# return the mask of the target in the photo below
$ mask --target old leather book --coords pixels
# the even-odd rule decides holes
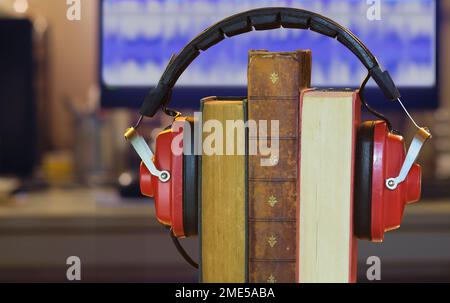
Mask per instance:
[[[360,102],[358,92],[346,90],[307,90],[302,93],[300,101],[300,116],[299,131],[301,139],[299,166],[299,196],[297,210],[298,214],[297,221],[298,236],[297,257],[297,282],[352,282],[356,281],[357,242],[353,232],[353,173],[356,133],[357,127],[360,122]]]
[[[259,124],[258,134],[249,132],[249,147],[256,145],[260,147],[267,144],[260,139],[267,134],[269,144],[272,139],[278,140],[279,150],[273,153],[249,155],[248,174],[248,192],[249,206],[248,223],[249,261],[248,265],[249,275],[249,282],[295,282],[296,260],[296,206],[298,195],[297,185],[298,165],[298,143],[299,91],[310,86],[311,72],[311,51],[281,52],[270,52],[264,51],[249,51],[248,80],[248,109],[249,121],[268,121],[266,129]],[[279,132],[271,133],[272,126],[276,126],[271,120],[279,121]],[[269,160],[268,165],[263,166],[261,160]]]
[[[201,217],[200,228],[201,260],[200,269],[202,282],[216,283],[223,282],[243,282],[247,281],[246,217],[247,213],[246,194],[246,133],[244,124],[246,120],[246,100],[231,100],[232,98],[223,98],[211,97],[202,100],[203,124],[203,137],[202,174],[201,181],[202,191],[200,207]],[[231,128],[227,121],[236,121],[235,129]],[[227,132],[232,135],[227,137]]]

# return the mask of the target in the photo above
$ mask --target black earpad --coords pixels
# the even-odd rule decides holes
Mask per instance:
[[[355,156],[354,189],[354,234],[360,239],[371,240],[371,215],[372,203],[371,199],[372,195],[372,178],[373,158],[374,136],[375,121],[365,121],[358,129]]]
[[[199,156],[194,154],[194,130],[193,119],[187,117],[187,120],[190,124],[190,135],[183,135],[184,146],[188,146],[191,152],[183,154],[183,227],[185,236],[193,236],[198,234],[198,175],[199,171],[198,166],[199,160],[198,162]]]

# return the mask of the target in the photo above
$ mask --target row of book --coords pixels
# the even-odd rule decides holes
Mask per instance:
[[[282,52],[263,51],[249,51],[248,72],[248,94],[247,98],[213,97],[202,99],[203,121],[216,120],[225,125],[227,121],[254,121],[257,126],[256,131],[237,131],[231,140],[225,129],[221,129],[223,138],[234,141],[223,143],[236,149],[234,155],[204,154],[201,160],[201,201],[200,206],[201,282],[254,282],[339,281],[344,282],[355,280],[356,241],[352,232],[352,188],[353,142],[358,119],[357,94],[353,91],[310,90],[312,57],[310,51]],[[244,141],[246,154],[239,154],[237,148]],[[332,180],[339,180],[339,186]]]

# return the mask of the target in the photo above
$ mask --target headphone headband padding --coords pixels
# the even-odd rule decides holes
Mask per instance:
[[[300,9],[281,7],[271,7],[251,10],[228,17],[208,28],[186,45],[179,54],[170,61],[156,88],[151,91],[145,99],[140,111],[143,116],[154,116],[159,109],[170,102],[171,91],[180,76],[202,51],[206,51],[210,47],[220,42],[226,37],[230,37],[252,31],[253,29],[260,30],[267,30],[281,27],[303,29],[310,29],[323,35],[335,38],[357,56],[367,69],[388,98],[395,99],[399,96],[398,91],[389,75],[381,70],[375,57],[361,41],[350,31],[334,21],[319,14]]]

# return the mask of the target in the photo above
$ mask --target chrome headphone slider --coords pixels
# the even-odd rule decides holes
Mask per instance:
[[[390,178],[386,180],[386,187],[391,190],[395,190],[399,184],[403,182],[407,178],[408,174],[416,160],[425,142],[431,137],[431,133],[425,128],[419,128],[418,132],[416,133],[410,146],[398,176],[394,178]]]
[[[129,141],[149,171],[152,175],[158,177],[160,181],[164,183],[169,181],[171,177],[170,173],[167,171],[161,171],[157,169],[153,161],[154,154],[153,153],[143,137],[139,135],[135,128],[130,128],[125,132],[124,136],[127,141]]]

